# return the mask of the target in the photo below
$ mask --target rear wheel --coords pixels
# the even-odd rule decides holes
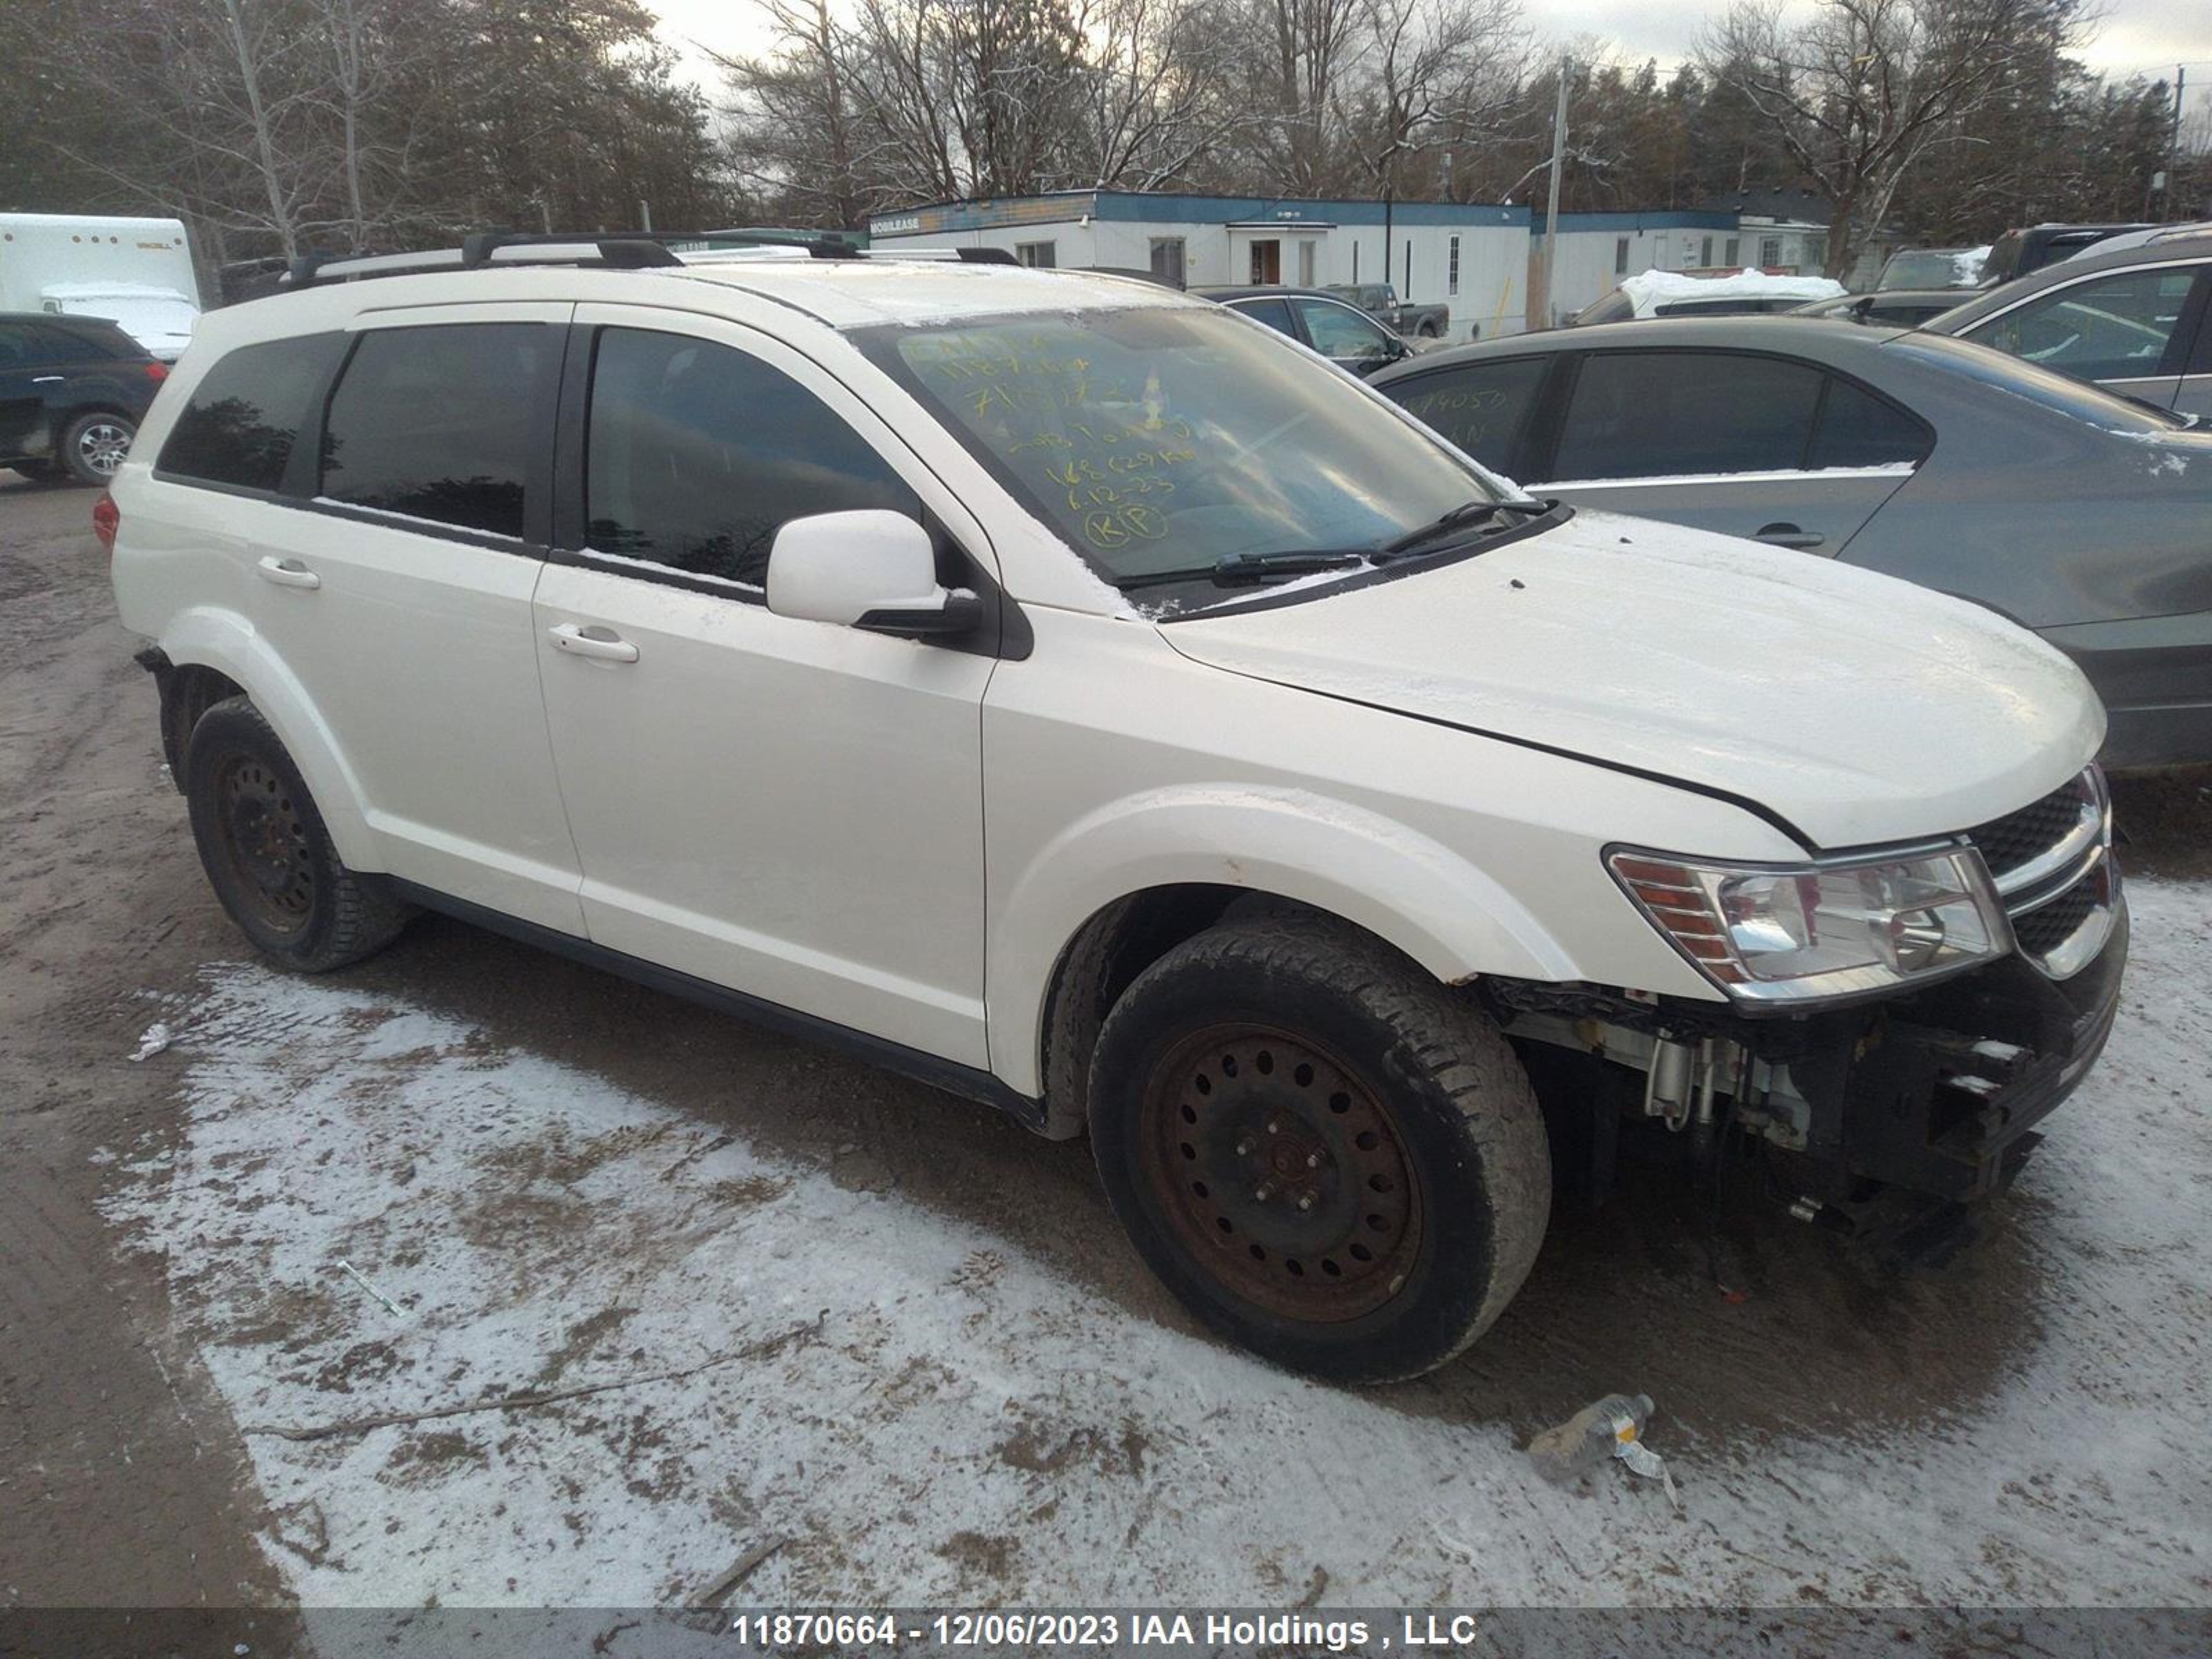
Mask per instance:
[[[1094,1063],[1090,1103],[1094,1148],[1110,1200],[1143,1256],[1172,1291],[1213,1329],[1280,1364],[1338,1381],[1371,1383],[1414,1375],[1447,1361],[1487,1328],[1525,1279],[1541,1238],[1551,1195],[1548,1152],[1534,1096],[1508,1045],[1482,1015],[1377,941],[1325,919],[1278,918],[1225,924],[1182,945],[1139,975],[1107,1018]]]
[[[194,836],[208,877],[225,909],[253,944],[281,965],[297,971],[319,973],[346,966],[374,953],[398,934],[410,912],[342,864],[300,771],[258,710],[242,696],[215,704],[203,714],[191,732],[185,758],[185,791]]]
[[[60,447],[60,461],[80,483],[103,484],[112,480],[125,459],[136,432],[135,423],[125,416],[106,412],[96,412],[79,416],[64,429]]]

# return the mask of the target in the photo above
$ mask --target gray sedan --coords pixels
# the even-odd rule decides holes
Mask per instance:
[[[1768,318],[1646,322],[1527,335],[1423,356],[1384,369],[1370,382],[1482,462],[1544,496],[1735,534],[1890,574],[1982,603],[2034,629],[2081,664],[2111,712],[2106,763],[2130,767],[2212,759],[2212,435],[2168,413],[1961,340],[1814,319]]]

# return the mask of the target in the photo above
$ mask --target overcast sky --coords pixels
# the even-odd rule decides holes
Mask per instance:
[[[2082,55],[2094,70],[2112,74],[2172,75],[2177,62],[2186,62],[2191,108],[2200,111],[2212,97],[2212,0],[2107,0],[2108,15]],[[1705,21],[1723,9],[1717,0],[1528,0],[1528,17],[1540,38],[1565,45],[1591,36],[1613,43],[1617,57],[1633,62],[1654,57],[1668,68],[1692,52]],[[685,56],[686,66],[713,98],[720,96],[720,76],[696,48],[696,45],[732,56],[760,50],[766,45],[756,8],[746,0],[647,0],[660,12],[662,36]]]

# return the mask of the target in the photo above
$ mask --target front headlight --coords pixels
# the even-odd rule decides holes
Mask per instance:
[[[1667,854],[1623,848],[1607,854],[1607,867],[1644,914],[1692,963],[1736,1000],[1765,1003],[1796,1003],[1851,997],[1942,976],[2001,955],[2010,946],[2004,917],[1978,854],[1965,848],[1797,866],[1697,864]]]

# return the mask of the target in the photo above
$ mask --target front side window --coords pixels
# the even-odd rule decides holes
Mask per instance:
[[[1382,361],[1389,356],[1389,335],[1384,328],[1360,312],[1340,303],[1301,298],[1295,302],[1315,349],[1335,361],[1360,363]]]
[[[1540,356],[1475,363],[1399,382],[1384,390],[1406,410],[1487,467],[1510,472],[1515,450],[1534,407],[1549,360]]]
[[[241,346],[219,360],[198,383],[159,454],[155,471],[161,475],[247,489],[276,490],[282,481],[300,431],[346,343],[344,335],[331,333]]]
[[[517,539],[525,534],[526,489],[536,417],[562,340],[555,327],[534,323],[474,323],[377,330],[362,335],[329,405],[319,494],[329,500],[438,525]]]
[[[2112,380],[2179,372],[2181,345],[2176,336],[2198,267],[2135,270],[2081,282],[2027,301],[1973,333],[1972,337],[2016,356],[2087,379]]]
[[[1689,352],[1591,353],[1580,366],[1552,473],[1560,481],[1645,478],[1796,470],[1802,467],[1824,375],[1810,365],[1767,357]]]
[[[1211,599],[1212,566],[1226,556],[1297,550],[1374,550],[1471,499],[1501,497],[1503,486],[1392,413],[1351,379],[1279,346],[1216,308],[1193,307],[1116,308],[857,331],[850,337],[924,404],[1012,493],[1113,582],[1194,569]]]
[[[882,507],[919,518],[920,502],[878,453],[820,399],[777,368],[730,347],[681,335],[611,327],[600,332],[595,351],[587,425],[585,495],[587,548],[720,582],[762,587],[775,532],[788,520],[836,511]]]

